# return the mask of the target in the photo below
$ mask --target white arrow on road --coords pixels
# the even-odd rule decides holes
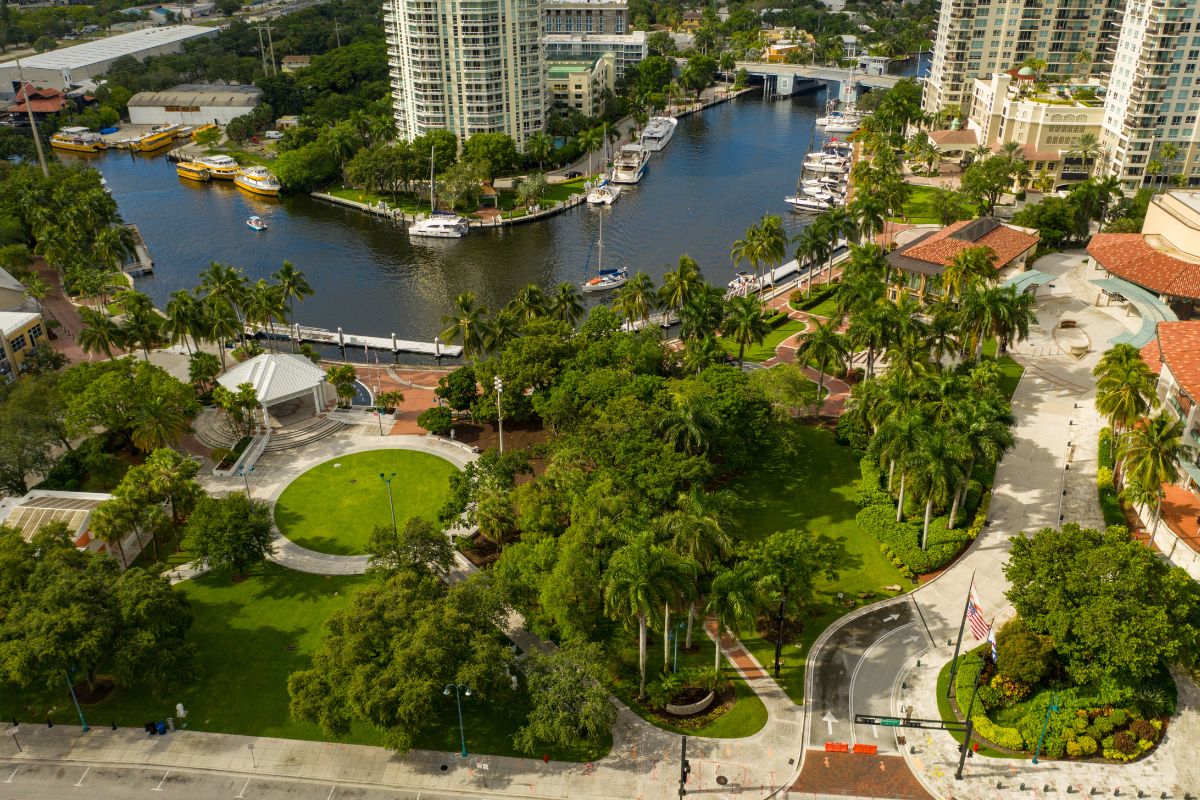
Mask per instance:
[[[893,614],[892,615],[885,617],[883,621],[885,622],[891,622],[899,619],[899,614]]]
[[[906,644],[908,644],[919,640],[921,638],[918,636],[911,636],[902,641]]]
[[[832,728],[834,723],[838,722],[838,721],[831,712],[827,711],[821,720],[827,722],[828,735],[832,736]]]

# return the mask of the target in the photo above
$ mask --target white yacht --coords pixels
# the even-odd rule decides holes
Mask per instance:
[[[467,234],[468,224],[466,220],[456,215],[450,214],[435,214],[435,215],[416,221],[409,227],[408,232],[410,236],[429,238],[441,238],[446,239],[461,238]]]
[[[599,232],[597,245],[598,259],[597,276],[585,280],[580,287],[584,293],[604,292],[618,288],[626,283],[628,279],[628,271],[626,267],[615,269],[603,269],[603,224],[604,212],[601,211],[599,219]]]
[[[828,174],[839,175],[848,172],[848,162],[844,159],[833,157],[820,157],[815,159],[811,158],[804,161],[803,168],[808,171],[820,174]]]
[[[830,133],[830,126],[843,125],[853,123],[856,125],[861,122],[861,115],[855,112],[832,111],[825,117],[821,117],[817,119],[815,124],[819,127],[825,128]]]
[[[621,188],[605,179],[600,182],[601,183],[590,190],[586,198],[587,203],[594,205],[612,205],[618,198],[621,192]]]
[[[846,134],[856,132],[860,127],[860,121],[850,118],[844,118],[844,119],[831,122],[825,126],[826,133],[839,133]]]
[[[648,150],[654,152],[663,150],[671,140],[679,121],[674,117],[654,117],[649,120],[641,136],[641,145]]]
[[[786,202],[796,210],[815,211],[826,211],[833,207],[830,203],[811,196],[801,194],[796,196],[784,198]]]
[[[644,175],[650,155],[649,150],[638,144],[627,144],[622,147],[614,161],[611,177],[612,183],[629,184],[637,184]]]

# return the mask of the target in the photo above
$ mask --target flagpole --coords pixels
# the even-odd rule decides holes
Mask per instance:
[[[964,633],[967,614],[973,588],[973,580],[975,572],[973,570],[968,591],[967,599],[964,603],[962,616],[953,658],[952,658],[947,691],[947,698],[954,696],[955,677],[957,670],[957,661],[960,651],[962,639]]]
[[[956,780],[962,780],[963,769],[971,748],[971,740],[974,730],[972,719],[973,711],[983,670],[991,653],[985,653],[981,658],[979,669],[976,676],[969,704],[965,718],[966,723],[965,730],[965,736],[955,777]],[[994,629],[994,617],[988,626],[989,640]]]

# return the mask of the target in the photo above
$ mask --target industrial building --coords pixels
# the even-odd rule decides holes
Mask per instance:
[[[154,125],[175,124],[196,125],[207,124],[226,125],[233,119],[248,113],[260,103],[262,92],[255,86],[183,84],[161,92],[141,92],[133,96],[128,103],[130,123],[137,125]]]
[[[215,37],[219,31],[215,28],[180,25],[153,28],[131,32],[22,58],[20,64],[25,80],[40,88],[52,88],[65,91],[104,74],[115,60],[129,56],[141,61],[151,56],[182,52],[187,41],[205,37]],[[0,98],[12,99],[20,85],[17,61],[0,62]]]

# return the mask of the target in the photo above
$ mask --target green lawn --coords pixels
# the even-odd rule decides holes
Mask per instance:
[[[389,208],[400,210],[407,214],[414,214],[419,213],[426,214],[430,213],[430,205],[426,197],[424,200],[405,195],[378,194],[362,189],[349,187],[326,188],[326,193],[339,198],[357,202],[377,204],[381,202],[386,202]]]
[[[997,340],[992,339],[984,343],[983,352],[983,358],[997,361],[1001,371],[1001,388],[1010,400],[1014,394],[1023,374],[1023,367],[1012,358],[1006,354],[996,359],[998,344]]]
[[[787,338],[793,335],[805,331],[806,323],[801,320],[790,320],[779,327],[772,330],[765,336],[762,344],[747,346],[744,357],[747,362],[760,362],[765,361],[774,356],[776,347]],[[735,357],[738,355],[739,345],[731,339],[719,336],[718,341],[722,348]]]
[[[397,473],[392,485],[396,522],[401,525],[414,515],[433,522],[448,493],[448,478],[457,468],[449,462],[436,456],[407,450],[377,450],[335,458],[309,470],[290,484],[276,503],[275,520],[281,532],[299,545],[319,552],[340,555],[365,554],[371,531],[376,525],[391,525],[387,487],[379,473]]]
[[[858,459],[851,449],[837,444],[829,430],[793,423],[786,427],[777,450],[765,456],[759,467],[742,475],[727,487],[741,499],[734,512],[734,532],[742,541],[755,542],[774,532],[794,528],[808,529],[836,545],[839,551],[834,564],[840,575],[835,581],[819,580],[816,601],[798,642],[785,644],[780,681],[793,701],[803,702],[804,664],[810,645],[832,621],[858,607],[893,595],[882,587],[889,585],[906,585],[896,568],[881,554],[875,537],[859,531],[855,518],[858,510],[853,500],[859,475]],[[753,632],[743,632],[742,641],[766,669],[772,670],[775,645]],[[873,594],[861,599],[858,594]]]
[[[189,712],[186,721],[176,720],[176,724],[192,730],[320,741],[329,740],[316,725],[294,721],[290,716],[286,681],[289,673],[306,668],[321,640],[323,622],[334,612],[346,606],[355,590],[371,579],[363,576],[319,576],[265,564],[244,581],[233,584],[227,576],[207,575],[178,585],[191,602],[194,622],[188,637],[196,649],[197,680],[156,699],[143,690],[119,688],[102,702],[83,708],[90,724],[140,727],[145,722],[175,715],[175,703],[182,703]],[[526,716],[527,700],[523,695],[500,706],[469,701],[462,705],[469,752],[494,755],[529,755],[515,752],[510,738]],[[35,722],[51,717],[56,722],[75,725],[77,717],[65,688],[22,698],[8,692],[0,700],[0,716]],[[417,748],[456,752],[459,747],[458,721],[454,701],[437,696],[438,722],[418,739]],[[586,761],[602,757],[611,747],[607,744],[597,748],[550,749],[555,759]],[[367,725],[355,725],[343,742],[379,746],[379,734]]]
[[[909,198],[903,207],[903,213],[901,217],[893,218],[893,221],[905,222],[911,224],[940,224],[940,219],[933,205],[933,200],[936,194],[935,187],[918,185],[910,185],[911,193]]]
[[[564,201],[575,195],[584,193],[584,183],[586,179],[582,177],[559,183],[551,184],[547,185],[546,191],[541,201],[541,205],[547,206],[555,202]]]

